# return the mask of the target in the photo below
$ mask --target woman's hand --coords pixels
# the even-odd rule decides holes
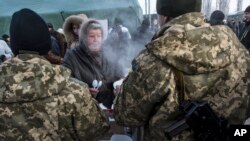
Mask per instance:
[[[116,85],[114,91],[113,90],[114,94],[115,95],[116,95],[120,93],[121,89],[121,85]]]
[[[96,97],[99,92],[99,90],[94,88],[89,88],[90,94],[91,92],[92,97],[96,98]]]

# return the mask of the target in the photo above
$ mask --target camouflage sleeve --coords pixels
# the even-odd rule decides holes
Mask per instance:
[[[173,79],[173,74],[170,68],[165,64],[161,62],[153,56],[147,53],[144,53],[138,57],[137,60],[140,60],[140,64],[135,61],[133,72],[131,72],[125,80],[122,86],[121,92],[116,98],[114,104],[114,116],[117,123],[126,126],[134,127],[144,125],[149,120],[152,113],[156,104],[167,99],[167,93],[172,89],[170,84]]]
[[[73,78],[71,78],[71,79],[66,87],[64,91],[65,95],[67,93],[66,97],[65,97],[61,100],[65,101],[65,113],[60,113],[67,116],[64,118],[60,119],[62,126],[64,126],[65,127],[61,129],[68,130],[63,132],[70,134],[71,138],[75,139],[76,140],[93,140],[93,138],[99,137],[105,133],[109,128],[108,124],[106,123],[106,119],[104,115],[100,109],[98,108],[97,103],[91,96],[89,92],[87,84],[84,83],[77,80]],[[65,117],[66,116],[61,116],[61,117]]]

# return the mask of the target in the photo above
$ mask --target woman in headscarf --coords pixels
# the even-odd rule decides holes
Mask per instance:
[[[71,69],[72,73],[71,75],[76,78],[82,81],[87,83],[90,91],[93,97],[94,97],[101,103],[108,108],[111,108],[113,101],[115,96],[113,92],[113,82],[121,79],[124,75],[122,69],[116,62],[111,60],[112,58],[108,60],[108,54],[104,50],[102,46],[103,42],[103,29],[100,23],[95,20],[90,20],[82,25],[80,29],[79,36],[80,45],[73,49],[68,51],[65,56],[64,61],[63,59],[62,65],[67,67],[67,68]]]

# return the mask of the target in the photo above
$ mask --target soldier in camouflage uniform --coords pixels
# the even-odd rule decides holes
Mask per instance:
[[[146,45],[146,49],[141,52],[133,61],[133,70],[124,81],[119,94],[116,98],[114,103],[114,114],[116,122],[122,125],[133,127],[144,126],[144,141],[164,141],[168,139],[164,136],[164,129],[177,119],[179,103],[180,91],[177,87],[177,73],[182,74],[185,91],[184,99],[199,100],[207,101],[218,116],[222,116],[228,119],[230,124],[241,124],[249,115],[249,84],[249,68],[250,60],[248,52],[239,41],[231,29],[224,25],[212,26],[204,22],[204,16],[199,12],[201,0],[157,0],[157,12],[165,22],[161,27],[160,31],[158,32],[150,43]],[[171,140],[178,141],[188,141],[193,139],[191,131],[186,131]]]
[[[50,64],[43,56],[47,54],[50,49],[50,36],[45,23],[36,13],[28,9],[23,9],[13,14],[11,23],[10,32],[12,37],[11,41],[12,49],[16,57],[3,63],[0,68],[0,91],[1,95],[0,102],[0,141],[77,141],[75,140],[89,141],[94,140],[93,138],[104,134],[109,128],[103,115],[97,106],[97,102],[93,100],[86,84],[70,77],[70,71],[64,67]]]

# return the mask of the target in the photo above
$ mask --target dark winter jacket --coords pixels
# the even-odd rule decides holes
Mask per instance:
[[[244,27],[240,33],[239,38],[242,44],[249,50],[250,50],[250,22],[246,22],[245,26]]]
[[[104,104],[106,107],[110,108],[113,102],[114,97],[113,90],[113,82],[120,79],[123,75],[122,76],[122,71],[118,71],[119,67],[116,67],[111,64],[108,61],[102,53],[98,58],[93,57],[88,51],[87,51],[85,46],[81,45],[67,52],[64,59],[62,63],[62,65],[67,67],[67,68],[71,69],[72,73],[72,77],[76,78],[82,81],[88,83],[89,87],[93,87],[92,84],[93,80],[95,80],[102,81],[102,85],[99,90],[100,91],[97,96],[96,98],[99,102]]]

